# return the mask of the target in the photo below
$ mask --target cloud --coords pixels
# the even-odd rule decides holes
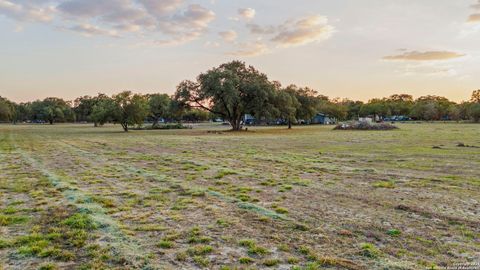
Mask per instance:
[[[225,41],[228,42],[232,42],[236,40],[238,36],[238,35],[235,31],[231,30],[227,31],[219,32],[220,37]]]
[[[383,57],[384,60],[399,61],[442,61],[454,59],[459,58],[465,56],[465,54],[455,53],[457,52],[443,51],[427,51],[423,52],[415,51],[409,51],[411,52],[406,52],[402,54],[396,55],[392,55]]]
[[[476,13],[478,14],[474,14],[470,15],[467,21],[471,23],[475,23],[480,22],[480,13]]]
[[[0,0],[0,14],[12,19],[20,21],[39,22],[48,22],[52,20],[55,11],[54,7],[46,5],[45,1],[36,1],[32,0],[26,1],[16,1]]]
[[[239,46],[241,49],[231,52],[227,53],[228,55],[237,56],[242,56],[249,57],[261,55],[265,54],[269,52],[269,49],[267,45],[263,43],[256,41],[258,42],[248,43],[244,43]]]
[[[467,22],[472,23],[479,23],[480,21],[480,13],[473,13],[475,14],[471,14],[467,20]],[[480,0],[477,0],[477,3],[472,5],[471,8],[477,11],[479,11],[480,9]]]
[[[174,11],[184,3],[184,1],[182,0],[138,0],[145,8],[149,13],[157,17],[165,16],[167,14]]]
[[[192,4],[183,12],[175,15],[167,20],[159,21],[159,29],[173,37],[171,40],[162,40],[156,43],[161,44],[174,45],[186,43],[199,38],[203,34],[205,33],[208,27],[209,23],[215,19],[215,13],[199,5]]]
[[[474,9],[476,9],[480,10],[480,0],[478,0],[478,2],[477,3],[472,5],[471,7]]]
[[[275,26],[261,26],[257,24],[247,24],[247,27],[252,34],[263,35],[274,34],[277,30]]]
[[[242,18],[246,20],[251,20],[255,17],[256,13],[255,9],[249,8],[243,8],[238,10],[238,15]]]
[[[98,35],[115,37],[119,37],[117,32],[113,30],[110,30],[102,29],[96,26],[88,24],[82,24],[80,25],[76,25],[69,28],[67,29],[69,30],[77,32],[87,36],[91,36]]]
[[[177,15],[173,17],[172,22],[178,25],[181,25],[188,28],[203,29],[207,27],[209,23],[215,19],[215,14],[214,12],[196,4],[193,4],[188,6],[187,10],[182,14]]]
[[[295,19],[288,20],[278,25],[268,25],[264,26],[253,23],[247,23],[246,27],[251,34],[255,35],[256,40],[236,44],[237,50],[229,53],[229,55],[240,56],[256,56],[271,52],[270,47],[282,48],[300,46],[322,41],[331,37],[334,32],[334,27],[328,24],[328,18],[318,15],[316,16],[306,16]]]
[[[437,77],[454,77],[458,78],[461,76],[456,68],[456,64],[449,62],[428,62],[406,62],[404,65],[398,66],[394,72],[401,76],[414,76]]]
[[[279,29],[281,30],[271,40],[285,47],[294,46],[298,46],[308,44],[313,42],[317,42],[325,40],[331,37],[334,31],[334,27],[328,24],[328,18],[321,16],[309,16],[294,21],[290,21],[283,24]]]
[[[14,20],[21,21],[53,21],[57,29],[66,29],[86,35],[101,35],[119,37],[119,36],[134,35],[138,38],[145,39],[138,43],[163,44],[178,44],[188,42],[201,37],[208,29],[209,25],[215,18],[214,12],[198,4],[185,5],[186,0],[53,0],[0,0],[0,13]]]

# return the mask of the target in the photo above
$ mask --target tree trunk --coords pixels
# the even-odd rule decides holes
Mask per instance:
[[[128,133],[128,124],[126,123],[121,123],[122,127],[126,133],[127,131]]]
[[[96,122],[94,122],[94,127],[98,127],[98,123]]]
[[[49,124],[52,125],[53,125],[53,120],[49,120]]]
[[[288,129],[292,129],[292,125],[291,120],[288,120]]]
[[[154,118],[153,121],[154,119],[152,126],[152,128],[156,128],[158,124],[159,120],[158,118]]]
[[[235,131],[240,131],[241,129],[241,120],[231,120],[230,123],[232,127],[232,130]]]

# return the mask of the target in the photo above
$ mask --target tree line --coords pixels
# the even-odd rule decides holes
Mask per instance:
[[[240,61],[233,61],[219,66],[199,75],[195,81],[184,80],[177,87],[175,94],[171,96],[159,93],[143,95],[126,91],[110,96],[103,94],[79,97],[73,101],[66,101],[60,98],[51,98],[18,104],[0,96],[0,122],[47,122],[51,124],[62,122],[89,122],[99,126],[109,123],[120,124],[125,131],[129,131],[129,127],[142,125],[146,119],[151,121],[154,128],[164,119],[171,122],[190,121],[204,121],[211,119],[220,118],[231,124],[233,130],[240,130],[246,113],[258,119],[267,122],[274,120],[280,120],[291,128],[293,124],[303,120],[308,122],[318,113],[323,113],[341,121],[370,116],[376,119],[388,119],[393,116],[400,116],[417,120],[467,120],[480,121],[480,90],[473,91],[471,100],[459,104],[439,96],[425,96],[415,99],[411,95],[400,94],[380,99],[372,99],[366,103],[347,99],[331,99],[310,88],[291,85],[284,87],[278,82],[269,80],[266,75]]]

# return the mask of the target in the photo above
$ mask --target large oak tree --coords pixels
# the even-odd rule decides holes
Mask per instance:
[[[265,74],[261,73],[252,66],[246,66],[244,62],[234,61],[219,66],[199,75],[196,82],[190,81],[183,81],[177,88],[175,99],[188,107],[201,108],[220,116],[231,124],[233,130],[237,131],[241,129],[242,122],[245,114],[250,114],[258,118],[265,116],[269,116],[272,112],[275,95],[275,86],[269,80]]]

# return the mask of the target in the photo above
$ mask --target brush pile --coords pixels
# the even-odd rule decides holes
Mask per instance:
[[[334,128],[334,130],[389,130],[398,129],[398,127],[388,123],[375,123],[364,121],[350,121],[352,122],[347,122],[341,123]]]

